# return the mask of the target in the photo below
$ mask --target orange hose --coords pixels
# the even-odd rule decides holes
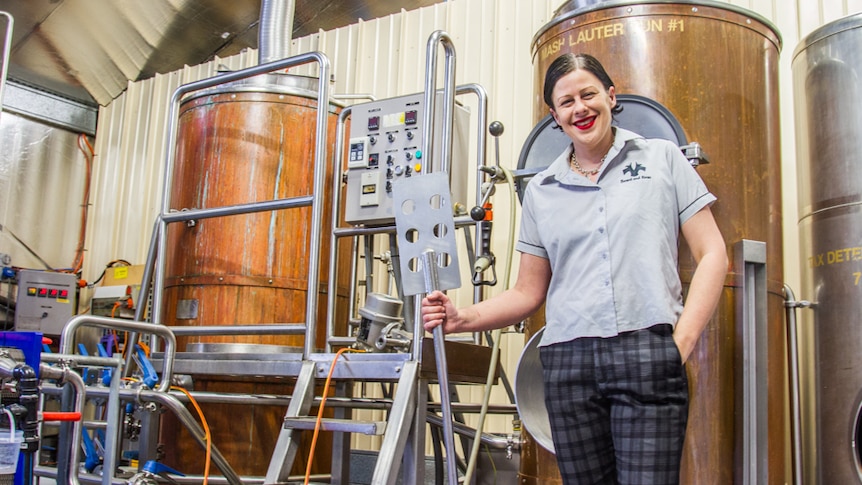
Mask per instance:
[[[209,427],[205,417],[200,407],[197,402],[188,391],[180,387],[171,386],[170,389],[179,391],[183,393],[187,396],[199,415],[205,433],[206,451],[206,460],[203,481],[203,485],[207,485],[211,462],[211,436]]]
[[[81,225],[79,233],[79,239],[76,251],[76,256],[70,272],[74,274],[78,273],[83,265],[84,255],[84,249],[89,203],[92,169],[92,163],[95,155],[94,150],[86,135],[79,133],[78,140],[78,147],[84,154],[86,162],[86,169],[84,190],[81,215]],[[82,146],[82,142],[86,145],[88,152],[84,150],[84,146]]]
[[[308,458],[307,466],[304,485],[308,485],[310,479],[313,460],[316,445],[322,421],[327,394],[338,358],[342,353],[349,352],[365,352],[361,350],[346,347],[339,350],[335,355],[331,364],[324,386],[324,390],[318,412]]]

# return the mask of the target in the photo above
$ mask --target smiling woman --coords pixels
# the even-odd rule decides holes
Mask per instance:
[[[588,52],[605,62],[616,84],[616,93],[646,97],[662,104],[680,121],[688,140],[699,142],[713,162],[696,169],[718,201],[711,207],[728,247],[743,239],[767,242],[768,276],[769,335],[783,335],[783,297],[780,290],[783,277],[781,222],[773,210],[781,205],[778,117],[777,64],[781,41],[776,29],[756,14],[723,2],[703,1],[643,5],[637,2],[616,1],[563,11],[535,35],[533,44],[534,76],[539,80],[559,54]],[[742,379],[732,371],[745,366],[734,354],[741,344],[735,304],[741,299],[733,280],[727,279],[716,316],[708,324],[686,367],[693,395],[682,467],[683,483],[730,483],[753,470],[741,466],[734,458],[739,443],[750,443],[736,417],[741,416]],[[754,471],[769,476],[755,481],[784,481],[787,460],[784,397],[786,390],[785,344],[781,338],[769,339],[767,355],[759,356],[769,376],[767,387],[757,392],[769,398],[758,401],[758,414],[771,416],[758,437],[764,441],[751,449],[767,464]],[[580,31],[620,23],[626,24],[622,34],[570,47],[568,39],[577,39]],[[679,247],[679,271],[684,290],[690,294],[696,259],[686,243]],[[635,177],[621,171],[633,165],[625,162],[618,173],[626,186],[639,184],[656,175],[650,166],[638,160],[645,168]],[[534,103],[534,120],[546,115],[548,107],[537,99]],[[543,46],[556,44],[564,39],[558,55],[545,56]],[[702,39],[722,39],[720,53]]]

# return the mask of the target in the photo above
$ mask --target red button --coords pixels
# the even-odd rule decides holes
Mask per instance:
[[[48,292],[47,288],[39,288],[38,291],[38,296],[41,297],[47,297],[48,293]]]
[[[59,295],[61,299],[67,299],[68,297],[68,290],[63,289],[65,290],[60,290],[60,291]]]

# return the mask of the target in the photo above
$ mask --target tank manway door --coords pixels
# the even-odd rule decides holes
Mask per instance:
[[[393,224],[395,220],[392,204],[392,184],[397,180],[439,171],[440,140],[442,132],[442,122],[438,121],[434,129],[435,136],[434,145],[435,160],[426,160],[422,153],[424,126],[424,93],[409,95],[360,104],[352,107],[347,163],[347,190],[345,208],[345,219],[347,223],[373,225]],[[469,115],[467,109],[455,103],[450,184],[453,203],[461,203],[467,206],[467,162]],[[442,113],[442,94],[438,93],[435,113]]]
[[[681,125],[672,113],[661,104],[649,98],[637,95],[621,94],[617,96],[617,103],[623,106],[623,111],[614,116],[614,125],[639,134],[647,138],[660,138],[669,140],[679,145],[683,153],[693,166],[708,163],[708,159],[698,142],[688,142]],[[524,191],[530,178],[547,167],[571,142],[568,136],[556,127],[554,119],[549,113],[536,125],[528,136],[523,146],[519,157],[517,169],[514,173],[518,194],[522,201]]]

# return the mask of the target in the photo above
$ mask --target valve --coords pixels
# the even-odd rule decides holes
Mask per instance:
[[[149,389],[153,389],[159,380],[158,376],[142,347],[139,344],[135,346],[135,351],[134,358],[142,374],[142,381]]]
[[[491,248],[491,233],[493,225],[493,215],[492,206],[488,199],[494,192],[496,183],[505,179],[505,172],[500,168],[499,139],[505,129],[500,121],[494,121],[488,126],[489,133],[495,138],[495,166],[483,166],[478,170],[490,176],[490,181],[483,184],[481,203],[471,209],[470,216],[476,223],[476,236],[481,245],[481,249],[473,265],[472,283],[476,286],[483,285],[496,286],[497,280],[495,264],[496,260]],[[492,278],[487,279],[482,275],[490,269]]]
[[[184,474],[165,465],[153,460],[148,460],[140,471],[131,477],[128,482],[129,485],[159,485],[158,477],[162,477],[172,483],[177,482],[167,475],[172,474],[180,476],[185,476]]]
[[[361,317],[356,339],[358,345],[365,349],[375,351],[389,351],[409,348],[412,339],[412,335],[402,330],[403,320],[400,316],[403,304],[401,300],[384,294],[374,293],[369,293],[366,298],[366,305],[358,310]]]

